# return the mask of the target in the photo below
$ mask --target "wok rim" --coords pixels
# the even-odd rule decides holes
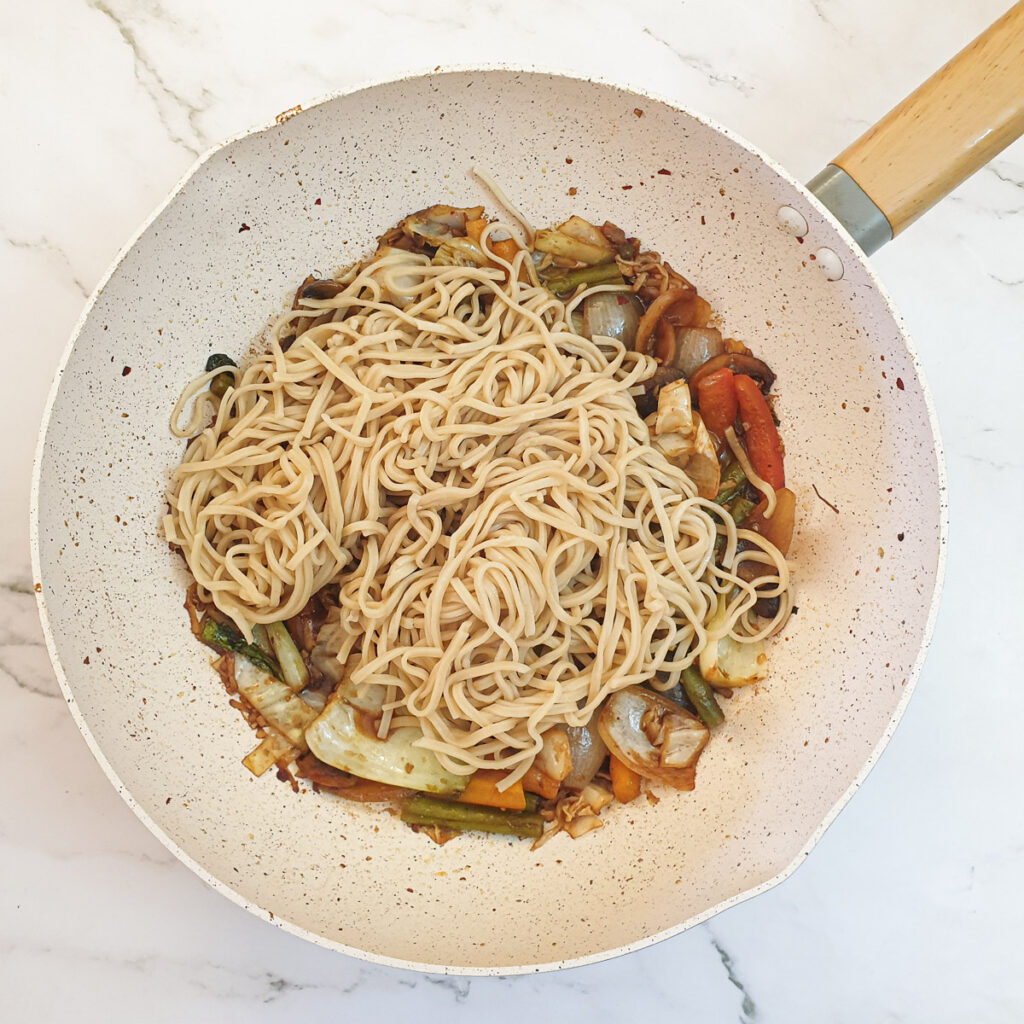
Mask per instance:
[[[118,252],[88,298],[59,359],[45,403],[33,457],[29,514],[31,562],[37,607],[49,658],[67,705],[94,758],[125,803],[163,846],[214,890],[257,917],[297,937],[366,962],[423,973],[473,977],[529,975],[600,963],[650,946],[688,930],[745,901],[766,892],[787,879],[801,865],[874,768],[900,722],[918,682],[934,632],[945,576],[948,541],[948,481],[937,413],[923,367],[903,319],[867,257],[840,221],[790,172],[748,140],[711,117],[649,89],[626,85],[612,78],[554,69],[540,64],[485,62],[436,66],[392,77],[371,77],[293,108],[217,142],[197,157]],[[292,116],[370,89],[421,79],[500,72],[553,77],[611,88],[673,108],[744,149],[793,187],[835,229],[847,247],[842,259],[857,259],[898,330],[920,384],[935,453],[939,514],[938,551],[931,597],[919,648],[898,702],[883,733],[849,787],[839,797],[791,861],[774,876],[668,928],[623,945],[572,958],[539,963],[478,966],[427,963],[393,957],[345,945],[282,918],[250,900],[213,875],[172,839],[137,801],[111,765],[84,718],[60,658],[48,609],[41,571],[39,495],[51,417],[73,349],[105,287],[152,224],[178,196],[203,165],[228,146],[281,125]],[[866,301],[858,296],[855,309]]]

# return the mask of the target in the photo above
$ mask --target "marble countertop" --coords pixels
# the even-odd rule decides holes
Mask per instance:
[[[367,964],[326,951],[258,921],[211,890],[170,855],[124,805],[92,758],[67,710],[45,653],[32,594],[27,507],[35,434],[54,367],[84,303],[117,251],[197,156],[217,141],[288,108],[363,81],[431,67],[502,61],[594,74],[664,94],[733,127],[804,180],[1005,9],[1006,0],[937,5],[920,0],[685,0],[629,5],[598,0],[479,2],[372,0],[360,5],[183,0],[52,0],[42,8],[6,3],[0,11],[0,123],[6,143],[0,169],[0,286],[7,323],[0,409],[0,518],[0,983],[4,1018],[13,1021],[263,1021],[302,1018],[374,1019],[370,1014],[429,1020],[712,1020],[751,1022],[1009,1022],[1024,1019],[1021,777],[1024,773],[1024,690],[1014,648],[1021,638],[1024,566],[1000,526],[1020,516],[1024,404],[1013,392],[1024,372],[1024,143],[1014,145],[876,258],[875,264],[910,327],[935,397],[948,463],[951,525],[946,586],[933,645],[908,712],[877,767],[804,865],[782,885],[668,941],[620,959],[557,974],[509,979],[433,977]],[[987,584],[981,567],[1009,557],[1009,570]]]

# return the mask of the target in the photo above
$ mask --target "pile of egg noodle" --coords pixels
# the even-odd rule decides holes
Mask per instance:
[[[574,329],[571,305],[520,279],[525,250],[501,269],[431,265],[427,257],[394,250],[350,270],[338,295],[281,317],[267,352],[232,372],[236,382],[215,405],[212,422],[200,396],[221,368],[194,379],[178,401],[171,429],[191,440],[171,479],[165,536],[181,548],[203,600],[212,603],[250,637],[253,625],[292,617],[326,584],[338,584],[344,672],[352,684],[387,686],[384,729],[415,724],[447,769],[465,774],[481,767],[508,769],[512,781],[526,771],[551,725],[584,725],[607,695],[634,683],[669,690],[706,644],[725,634],[744,642],[770,634],[788,612],[786,563],[773,546],[735,525],[719,506],[698,496],[691,480],[654,448],[632,397],[655,370],[655,362],[610,339],[587,340]],[[773,566],[784,607],[767,625],[753,614],[754,588],[735,573],[744,558]],[[285,347],[280,342],[299,318],[333,311],[333,320],[312,326]]]

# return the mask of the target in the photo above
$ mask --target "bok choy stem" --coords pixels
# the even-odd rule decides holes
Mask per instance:
[[[201,627],[199,638],[202,642],[217,650],[241,654],[255,665],[279,679],[282,678],[281,669],[275,660],[264,653],[257,645],[247,643],[241,633],[233,626],[227,623],[219,622],[207,616]]]
[[[283,621],[267,624],[267,634],[280,668],[280,678],[296,692],[301,691],[309,682],[309,673],[298,648]]]

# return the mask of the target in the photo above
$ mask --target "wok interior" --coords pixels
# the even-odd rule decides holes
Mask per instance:
[[[524,969],[597,958],[676,929],[779,875],[796,859],[861,773],[901,705],[924,636],[939,559],[940,476],[925,396],[892,313],[843,242],[790,183],[738,143],[673,108],[614,88],[545,75],[478,71],[407,80],[336,99],[218,151],[201,166],[139,239],[102,291],[70,355],[49,421],[39,490],[39,555],[49,624],[73,704],[112,773],[169,845],[238,898],[285,925],[349,952],[417,966],[475,971]],[[439,847],[383,813],[250,776],[239,761],[254,742],[186,628],[183,566],[156,534],[167,470],[181,454],[165,425],[177,393],[212,351],[241,352],[307,272],[325,273],[364,254],[377,234],[408,212],[434,202],[498,204],[467,172],[477,162],[489,170],[537,226],[574,213],[636,233],[699,286],[731,334],[744,340],[775,369],[789,484],[798,495],[798,531],[792,554],[799,611],[770,649],[770,681],[725,703],[727,721],[699,763],[696,791],[614,808],[604,828],[576,842],[561,835],[534,853],[520,841],[469,835]],[[775,227],[782,203],[796,205],[812,226],[803,244]],[[821,244],[847,257],[845,278],[829,283],[809,256]]]

